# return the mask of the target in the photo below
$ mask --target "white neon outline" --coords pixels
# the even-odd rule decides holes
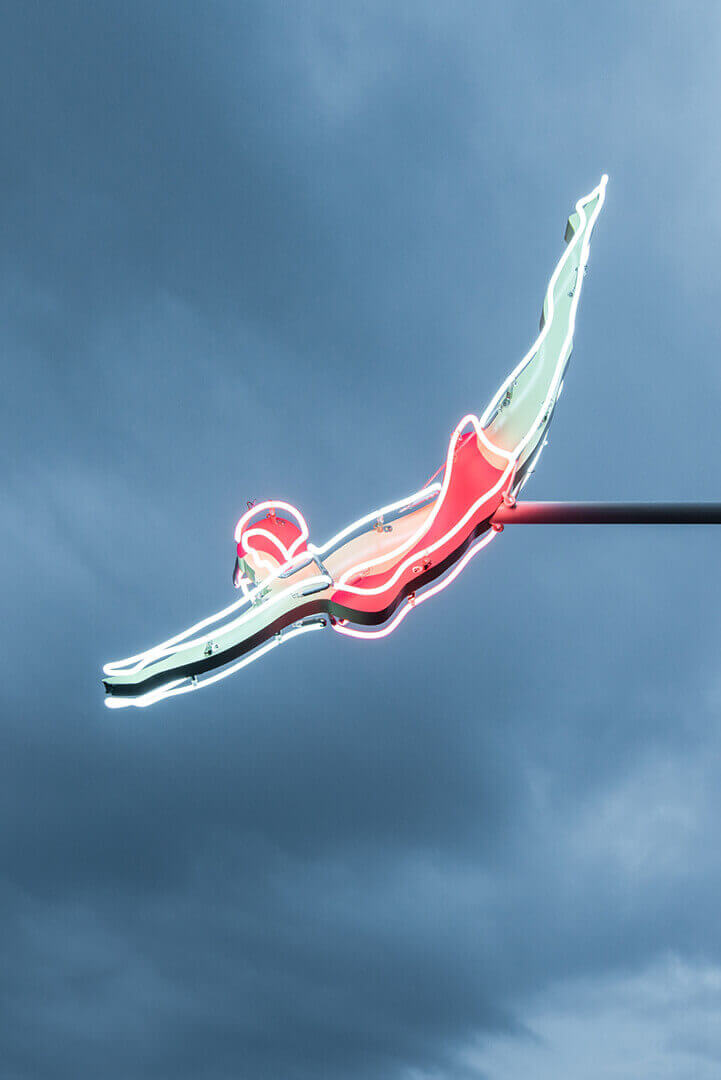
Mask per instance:
[[[104,673],[110,675],[131,675],[136,674],[151,663],[194,647],[202,643],[207,639],[207,635],[184,642],[184,638],[202,628],[209,626],[224,615],[237,609],[251,599],[268,583],[266,578],[259,588],[216,614],[205,619],[172,638],[136,656],[107,664],[103,668]],[[213,631],[216,636],[226,633],[240,625],[254,613],[251,609]],[[302,580],[303,587],[315,584],[333,586],[332,579],[325,575],[318,575]],[[297,583],[268,598],[268,605],[278,602],[295,592],[299,588]],[[280,567],[272,576],[277,577],[284,568]],[[129,663],[135,666],[128,667]]]
[[[242,558],[262,569],[272,572],[275,567],[264,556],[263,552],[254,547],[248,547],[247,541],[249,537],[260,536],[265,538],[278,550],[281,557],[276,559],[276,564],[285,565],[292,557],[293,552],[288,550],[280,539],[266,529],[255,527],[246,530],[242,535],[240,545],[243,550]]]
[[[307,544],[308,551],[319,556],[325,555],[342,540],[357,530],[375,520],[405,507],[409,508],[416,502],[420,502],[441,491],[441,483],[430,483],[412,495],[369,513],[339,532],[323,545],[317,546],[312,543]]]
[[[310,533],[303,514],[290,503],[279,500],[268,500],[249,507],[237,522],[234,532],[234,541],[242,547],[243,557],[254,562],[261,568],[273,572],[274,566],[263,557],[263,553],[254,547],[249,548],[247,542],[250,537],[261,536],[268,540],[279,552],[282,557],[275,561],[284,565],[296,554],[298,548],[306,542]],[[274,510],[281,508],[294,517],[300,530],[299,534],[288,548],[276,535],[257,525],[246,528],[246,524],[262,510]]]
[[[558,398],[557,388],[566,366],[568,346],[573,337],[582,283],[590,249],[590,237],[603,204],[608,177],[605,173],[596,189],[576,202],[575,209],[580,219],[572,240],[567,246],[550,279],[544,299],[544,325],[532,346],[501,386],[480,418],[470,413],[457,425],[450,440],[442,484],[431,483],[415,494],[366,515],[338,533],[322,546],[306,543],[308,553],[321,556],[347,536],[377,518],[437,492],[439,496],[428,518],[411,537],[392,551],[358,564],[342,573],[337,583],[325,575],[305,579],[302,585],[321,584],[358,595],[374,595],[391,588],[412,562],[427,556],[456,534],[483,503],[497,493],[510,473],[512,479],[519,456],[539,429],[552,401]],[[558,277],[582,235],[583,237],[577,275],[570,307],[569,323],[549,389],[531,427],[512,451],[503,450],[486,437],[483,427],[507,389],[533,359],[551,328],[555,308],[553,294]],[[452,458],[462,431],[471,422],[477,436],[490,452],[508,462],[498,482],[475,501],[470,510],[442,538],[426,548],[414,553],[397,568],[391,578],[381,586],[369,587],[348,585],[348,579],[364,570],[396,558],[425,535],[438,514],[449,487]],[[238,520],[234,534],[236,543],[240,542],[244,524],[263,509],[282,508],[295,517],[302,532],[288,549],[275,536],[258,527],[254,533],[264,535],[289,555],[286,563],[270,570],[269,576],[237,601],[157,646],[131,657],[104,665],[103,672],[111,676],[136,674],[150,663],[201,644],[204,638],[185,639],[252,601],[269,583],[289,571],[306,553],[297,554],[297,546],[308,540],[309,530],[303,514],[292,504],[279,500],[267,500],[252,507]],[[413,603],[407,603],[382,632],[353,631],[336,625],[335,630],[348,636],[377,637],[385,636],[400,623],[410,609],[434,595],[453,580],[473,555],[496,534],[492,532],[483,542],[475,545],[443,583],[424,593]],[[216,635],[228,633],[254,613],[249,610],[215,630]],[[297,584],[267,598],[268,606],[276,604],[296,590]],[[531,474],[545,443],[543,439],[525,479]],[[585,206],[594,199],[598,200],[590,218],[585,214]],[[175,680],[168,695],[188,691],[178,688]],[[228,674],[242,666],[242,662],[227,669]],[[252,555],[261,562],[255,550]]]
[[[550,330],[555,309],[553,295],[556,282],[564,266],[580,237],[584,236],[571,306],[568,330],[559,354],[559,361],[548,393],[534,425],[517,449],[520,453],[536,430],[551,399],[558,376],[558,368],[566,362],[561,360],[575,331],[575,320],[586,266],[590,249],[590,237],[604,202],[608,175],[603,173],[600,183],[589,194],[576,202],[575,209],[581,219],[572,241],[567,247],[553,273],[546,291],[542,309],[544,313],[548,301],[549,313],[535,341],[516,367],[505,380],[484,411],[480,421],[484,425],[489,422],[489,417],[510,385],[522,372],[535,356]],[[596,197],[598,201],[590,219],[586,218],[585,207]],[[590,227],[585,231],[586,223]]]
[[[297,545],[308,539],[309,531],[307,524],[303,515],[296,507],[289,503],[281,500],[266,500],[250,507],[240,518],[235,526],[234,537],[236,544],[240,542],[243,529],[246,523],[260,511],[281,508],[295,517],[300,530],[300,535],[291,547],[291,553]]]
[[[404,604],[388,624],[378,631],[363,631],[347,627],[344,619],[331,624],[332,628],[336,633],[362,640],[377,640],[389,636],[411,611],[442,591],[455,580],[477,552],[488,545],[497,534],[495,529],[486,534],[475,544],[471,546],[451,572],[438,583]]]
[[[254,584],[253,580],[243,575],[238,582],[237,587],[241,589],[245,598],[249,597],[248,596],[250,587]]]
[[[532,346],[502,385],[480,419],[473,414],[468,414],[457,426],[450,440],[441,492],[431,514],[412,537],[393,551],[356,565],[343,573],[338,580],[338,588],[356,595],[376,595],[392,587],[413,561],[426,557],[453,537],[477,510],[502,487],[511,468],[515,466],[521,454],[540,427],[552,402],[558,399],[557,388],[563,377],[570,343],[573,337],[582,281],[590,250],[590,237],[603,204],[608,177],[604,173],[599,184],[591,193],[576,202],[575,209],[580,219],[572,240],[567,246],[552,275],[544,299],[543,310],[549,309],[544,324]],[[569,324],[549,388],[531,427],[512,451],[505,451],[488,439],[481,425],[508,388],[538,352],[552,325],[555,308],[553,295],[557,279],[582,236],[577,278],[570,307]],[[480,496],[459,522],[434,544],[415,553],[398,567],[390,579],[379,586],[369,587],[348,584],[348,579],[373,566],[393,560],[427,534],[441,508],[449,486],[452,460],[460,434],[469,423],[473,424],[477,436],[487,449],[509,463],[498,482]],[[596,197],[598,201],[589,219],[586,214],[585,206]]]
[[[103,673],[111,676],[136,674],[150,663],[181,650],[201,644],[207,635],[185,642],[184,639],[200,630],[210,627],[219,620],[251,602],[274,580],[289,569],[294,562],[300,562],[305,556],[304,552],[292,557],[287,566],[280,566],[238,600],[160,644],[133,656],[104,664]],[[308,553],[322,555],[352,532],[376,519],[418,502],[440,490],[441,485],[437,483],[429,485],[408,497],[394,502],[364,516],[337,534],[323,546],[307,545]],[[275,604],[293,592],[298,587],[294,584],[283,592],[267,597],[268,606]],[[216,629],[214,633],[218,635],[234,628],[242,620],[235,620]],[[327,581],[330,588],[333,583],[330,578],[320,576],[303,580],[305,585]],[[272,505],[282,505],[277,501]],[[250,611],[243,614],[251,615]]]
[[[275,568],[269,576],[238,600],[158,645],[133,656],[104,664],[103,673],[111,676],[136,674],[150,663],[202,643],[207,635],[186,641],[189,636],[212,626],[224,617],[249,604],[272,581],[276,579],[297,561],[304,559],[304,552],[292,558],[287,565]],[[400,500],[366,516],[335,537],[325,547],[314,550],[323,552],[334,542],[361,524],[365,524],[382,514],[389,513],[430,492],[432,488],[441,485],[433,485],[408,499]],[[219,635],[232,629],[253,613],[250,609],[236,619],[215,629],[214,634]],[[267,598],[268,606],[275,604],[295,591],[297,583],[282,591]],[[332,579],[322,575],[303,580],[303,585],[326,583],[329,587],[333,585]]]
[[[337,583],[338,589],[358,595],[377,595],[391,588],[412,563],[427,556],[439,548],[455,535],[484,503],[501,489],[515,465],[511,452],[499,450],[488,441],[480,428],[480,422],[476,414],[467,414],[454,429],[449,445],[441,491],[428,519],[424,521],[416,532],[393,551],[355,565],[340,576]],[[460,436],[467,425],[472,424],[478,437],[496,454],[508,459],[508,463],[498,481],[474,502],[461,519],[441,538],[425,548],[415,552],[396,569],[390,579],[379,586],[369,587],[349,584],[347,579],[375,565],[393,560],[428,533],[443,504],[450,484],[453,459]]]
[[[166,698],[202,689],[240,670],[278,646],[302,634],[325,628],[323,624],[316,624],[296,627],[283,632],[264,644],[255,651],[212,675],[203,678],[199,676],[185,676],[165,684],[158,688],[136,696],[106,696],[105,701],[106,707],[114,709],[129,707],[146,707]]]

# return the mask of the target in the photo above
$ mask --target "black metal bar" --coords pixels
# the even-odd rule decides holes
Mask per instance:
[[[721,503],[613,503],[591,502],[529,502],[521,501],[514,507],[501,506],[491,521],[497,524],[640,524],[721,524]]]

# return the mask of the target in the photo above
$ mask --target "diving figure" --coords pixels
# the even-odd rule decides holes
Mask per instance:
[[[443,464],[427,484],[411,495],[369,513],[321,545],[312,542],[304,514],[287,501],[269,500],[248,507],[235,528],[236,561],[232,581],[242,595],[234,603],[171,639],[133,657],[104,665],[108,706],[145,705],[215,682],[299,634],[328,627],[338,633],[369,641],[386,636],[412,610],[442,590],[503,527],[495,517],[503,507],[512,507],[539,460],[571,355],[576,314],[588,258],[591,233],[604,202],[607,179],[604,175],[596,188],[578,201],[566,227],[565,249],[553,273],[544,298],[539,335],[527,353],[503,383],[481,416],[469,412],[453,430]]]

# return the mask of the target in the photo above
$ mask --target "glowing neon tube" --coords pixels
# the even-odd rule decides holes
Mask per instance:
[[[452,433],[443,465],[424,489],[363,516],[320,546],[311,542],[308,524],[298,508],[284,500],[268,500],[252,506],[239,518],[234,531],[237,557],[236,583],[243,594],[237,601],[154,647],[103,667],[109,707],[134,704],[142,707],[217,681],[270,651],[277,644],[328,622],[339,635],[378,641],[388,635],[416,608],[447,587],[502,526],[493,520],[503,503],[511,504],[532,473],[541,454],[571,352],[577,309],[589,253],[590,236],[605,198],[606,175],[592,192],[577,202],[566,229],[566,248],[553,272],[544,298],[541,328],[533,345],[500,387],[481,417],[471,412],[462,418]]]

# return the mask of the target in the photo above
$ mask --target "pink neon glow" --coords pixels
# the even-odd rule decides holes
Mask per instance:
[[[480,419],[474,413],[464,416],[451,435],[446,458],[431,480],[443,472],[442,483],[429,483],[415,495],[362,517],[321,546],[308,543],[309,529],[301,512],[293,504],[273,499],[252,506],[238,520],[234,533],[239,555],[268,573],[258,585],[243,576],[239,583],[244,597],[168,640],[136,656],[104,665],[106,675],[132,675],[157,660],[203,646],[207,635],[192,637],[232,615],[215,633],[242,633],[245,626],[262,624],[271,608],[278,610],[311,593],[294,591],[298,585],[281,583],[272,591],[269,584],[282,577],[287,578],[314,558],[323,573],[302,580],[303,587],[315,585],[318,599],[358,613],[361,622],[366,614],[386,609],[403,587],[409,588],[410,572],[420,573],[450,556],[484,520],[490,522],[503,497],[517,494],[516,468],[524,450],[539,431],[541,438],[522,482],[528,479],[545,443],[542,429],[550,405],[560,394],[589,249],[590,233],[605,198],[606,175],[590,195],[575,203],[579,219],[574,238],[555,269],[544,298],[544,321],[536,341],[496,394]],[[581,250],[567,331],[558,355],[555,371],[540,409],[512,451],[499,448],[486,434],[482,425],[491,422],[503,394],[536,355],[554,320],[554,285],[581,236]],[[369,558],[366,544],[364,559],[341,572],[335,581],[320,558],[366,526],[373,528],[373,520],[392,511],[415,512],[414,501],[434,496],[434,501],[424,503],[425,517],[411,536],[385,551],[381,543],[370,550],[378,553]],[[349,628],[341,619],[332,629],[349,637],[382,639],[392,632],[413,608],[438,594],[457,577],[475,554],[490,542],[496,534],[491,530],[469,548],[446,578],[405,602],[386,626],[374,631]],[[597,196],[597,206],[587,219],[586,204]],[[343,593],[365,598],[357,602],[346,602]],[[363,585],[356,579],[368,575],[373,581]],[[463,435],[470,424],[474,434]],[[287,528],[286,516],[294,526]],[[482,454],[479,444],[490,453]],[[276,511],[283,511],[276,521]]]
[[[261,511],[274,511],[279,508],[290,514],[295,520],[301,532],[300,542],[304,542],[308,539],[309,533],[307,524],[301,512],[294,506],[287,502],[279,500],[268,500],[263,502],[255,504],[246,511],[237,522],[234,533],[234,537],[236,544],[240,542],[243,529],[247,523]]]
[[[362,631],[347,627],[343,621],[336,622],[331,624],[334,631],[343,635],[362,640],[378,640],[388,636],[403,620],[409,612],[442,591],[455,580],[475,554],[483,548],[497,535],[496,531],[491,531],[469,549],[449,575],[440,582],[428,589],[420,595],[408,600],[401,608],[387,625],[376,631]]]
[[[337,583],[344,591],[360,595],[370,595],[384,592],[394,585],[411,564],[428,556],[441,547],[459,531],[486,501],[499,491],[515,472],[516,461],[515,452],[501,450],[490,441],[481,428],[479,418],[474,414],[467,414],[453,431],[447,452],[444,475],[440,493],[428,518],[411,537],[400,545],[394,551],[357,564],[342,574]],[[453,459],[463,431],[469,424],[473,426],[478,438],[493,454],[506,460],[507,464],[498,482],[480,495],[459,521],[439,539],[424,549],[415,552],[397,567],[391,578],[380,586],[370,587],[349,584],[349,579],[372,567],[399,557],[427,534],[444,505],[451,479]]]
[[[250,558],[259,566],[272,572],[274,568],[272,564],[265,559],[261,550],[248,542],[252,537],[263,537],[277,552],[276,563],[283,564],[289,563],[300,540],[298,537],[288,549],[277,536],[265,529],[258,527],[253,527],[242,532],[239,546],[242,550],[243,557]]]
[[[264,555],[262,549],[249,542],[254,538],[262,538],[270,548],[270,554],[275,556],[277,564],[287,567],[300,548],[304,547],[309,535],[308,526],[301,512],[293,505],[283,501],[275,500],[260,503],[250,507],[237,523],[234,534],[240,557],[249,559],[260,568],[272,573],[276,568]],[[277,507],[295,519],[300,534],[287,546],[276,533],[257,524],[251,526],[250,521],[263,511],[267,511],[266,516],[274,520]]]
[[[426,559],[455,536],[486,501],[499,492],[504,486],[509,487],[515,473],[516,457],[514,452],[501,449],[490,440],[481,427],[479,418],[474,414],[467,414],[456,426],[450,438],[445,463],[435,475],[443,470],[444,475],[439,494],[428,517],[411,536],[389,552],[355,564],[344,572],[334,584],[339,590],[361,596],[378,595],[392,588],[412,564]],[[430,531],[434,522],[444,507],[451,479],[453,462],[463,433],[469,425],[473,427],[476,436],[491,453],[507,462],[506,466],[496,483],[479,495],[458,521],[439,538],[420,550],[414,551],[396,567],[391,578],[376,586],[351,585],[351,579],[381,564],[396,561]],[[302,513],[292,504],[278,500],[269,500],[253,506],[239,519],[234,534],[241,555],[252,559],[258,566],[270,572],[277,570],[250,541],[254,537],[261,537],[277,551],[277,560],[285,570],[290,568],[298,549],[308,540],[309,530]],[[251,525],[251,520],[264,510],[273,512],[279,507],[296,519],[301,532],[288,548],[274,533],[257,525]]]

